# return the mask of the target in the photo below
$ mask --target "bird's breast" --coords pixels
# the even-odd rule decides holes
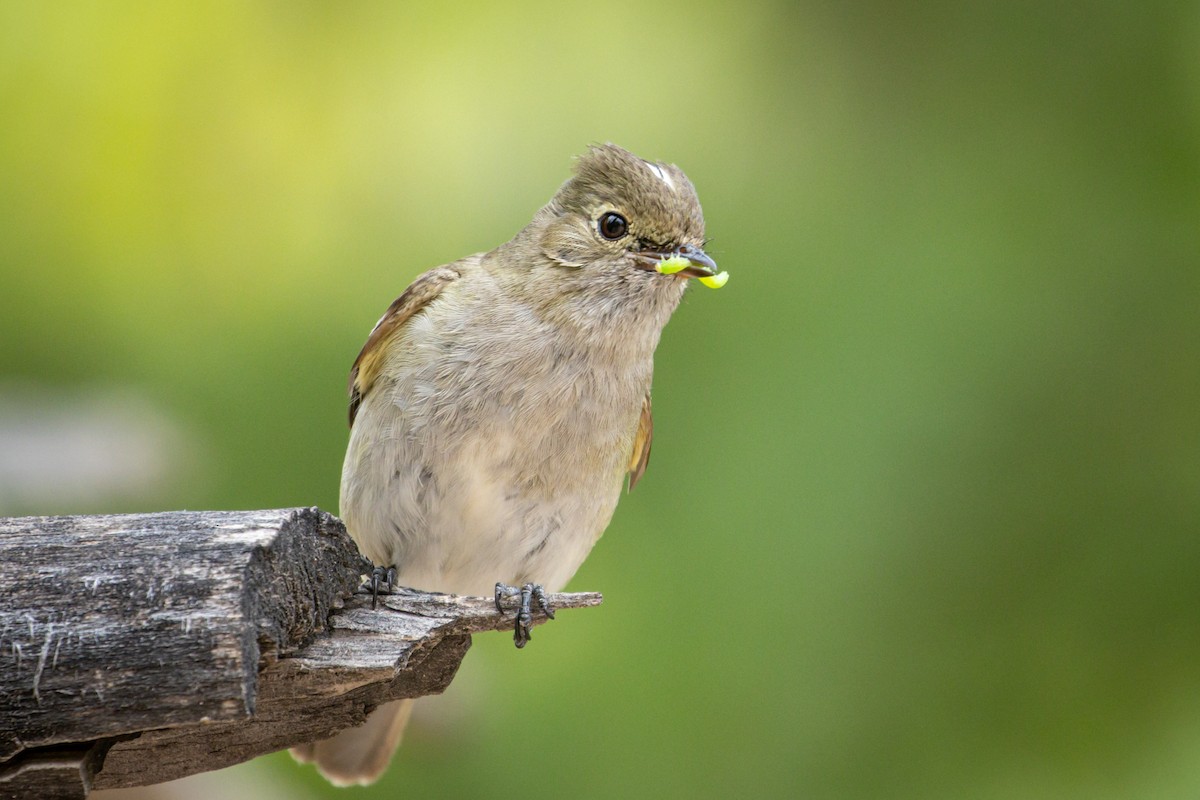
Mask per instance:
[[[355,427],[363,425],[362,413],[376,415],[384,441],[362,451],[366,454],[353,468],[364,478],[354,481],[378,486],[360,504],[373,527],[406,581],[445,591],[478,593],[498,581],[532,580],[557,589],[570,578],[610,520],[622,488],[643,399],[651,378],[650,358],[615,357],[604,348],[540,325],[528,314],[501,318],[484,308],[491,318],[460,326],[430,315],[411,330],[412,342],[385,365],[384,398],[366,404]]]

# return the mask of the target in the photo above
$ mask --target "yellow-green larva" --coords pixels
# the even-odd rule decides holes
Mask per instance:
[[[722,287],[727,283],[729,276],[728,272],[724,271],[712,276],[702,276],[697,279],[706,286],[713,289],[718,289]]]
[[[655,267],[658,272],[665,275],[675,274],[691,266],[691,261],[683,256],[671,256],[660,261]],[[723,271],[715,275],[707,276],[699,276],[698,280],[707,287],[715,289],[723,287],[727,282],[729,277],[728,273]]]
[[[690,266],[691,262],[686,258],[682,256],[672,256],[657,263],[656,270],[662,274],[667,275],[671,275],[677,273]]]

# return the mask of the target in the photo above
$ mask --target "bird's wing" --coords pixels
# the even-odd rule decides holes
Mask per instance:
[[[643,475],[648,465],[653,435],[653,426],[650,394],[647,392],[644,399],[629,464],[629,491],[632,491]]]
[[[376,379],[383,364],[386,344],[411,318],[442,292],[447,285],[460,277],[461,271],[457,266],[449,265],[430,270],[417,278],[390,306],[375,326],[357,357],[350,372],[348,390],[350,398],[349,407],[349,422],[352,427],[359,406]]]

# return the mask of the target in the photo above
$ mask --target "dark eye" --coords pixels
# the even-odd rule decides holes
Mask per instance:
[[[602,236],[610,240],[614,240],[619,239],[626,235],[628,228],[628,223],[624,217],[614,212],[607,212],[598,219],[598,228]]]

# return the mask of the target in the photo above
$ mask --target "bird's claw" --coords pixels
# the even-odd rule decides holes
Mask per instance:
[[[531,640],[532,618],[532,606],[535,601],[539,609],[550,619],[555,619],[554,611],[548,601],[545,590],[540,584],[526,583],[520,587],[497,583],[495,589],[495,603],[498,613],[503,614],[503,598],[520,597],[515,623],[514,641],[517,648],[522,648]]]
[[[380,566],[375,566],[372,570],[369,583],[371,588],[372,596],[372,610],[376,609],[379,592],[381,585],[386,585],[386,593],[390,594],[392,592],[397,575],[397,571],[395,566],[384,567]]]

